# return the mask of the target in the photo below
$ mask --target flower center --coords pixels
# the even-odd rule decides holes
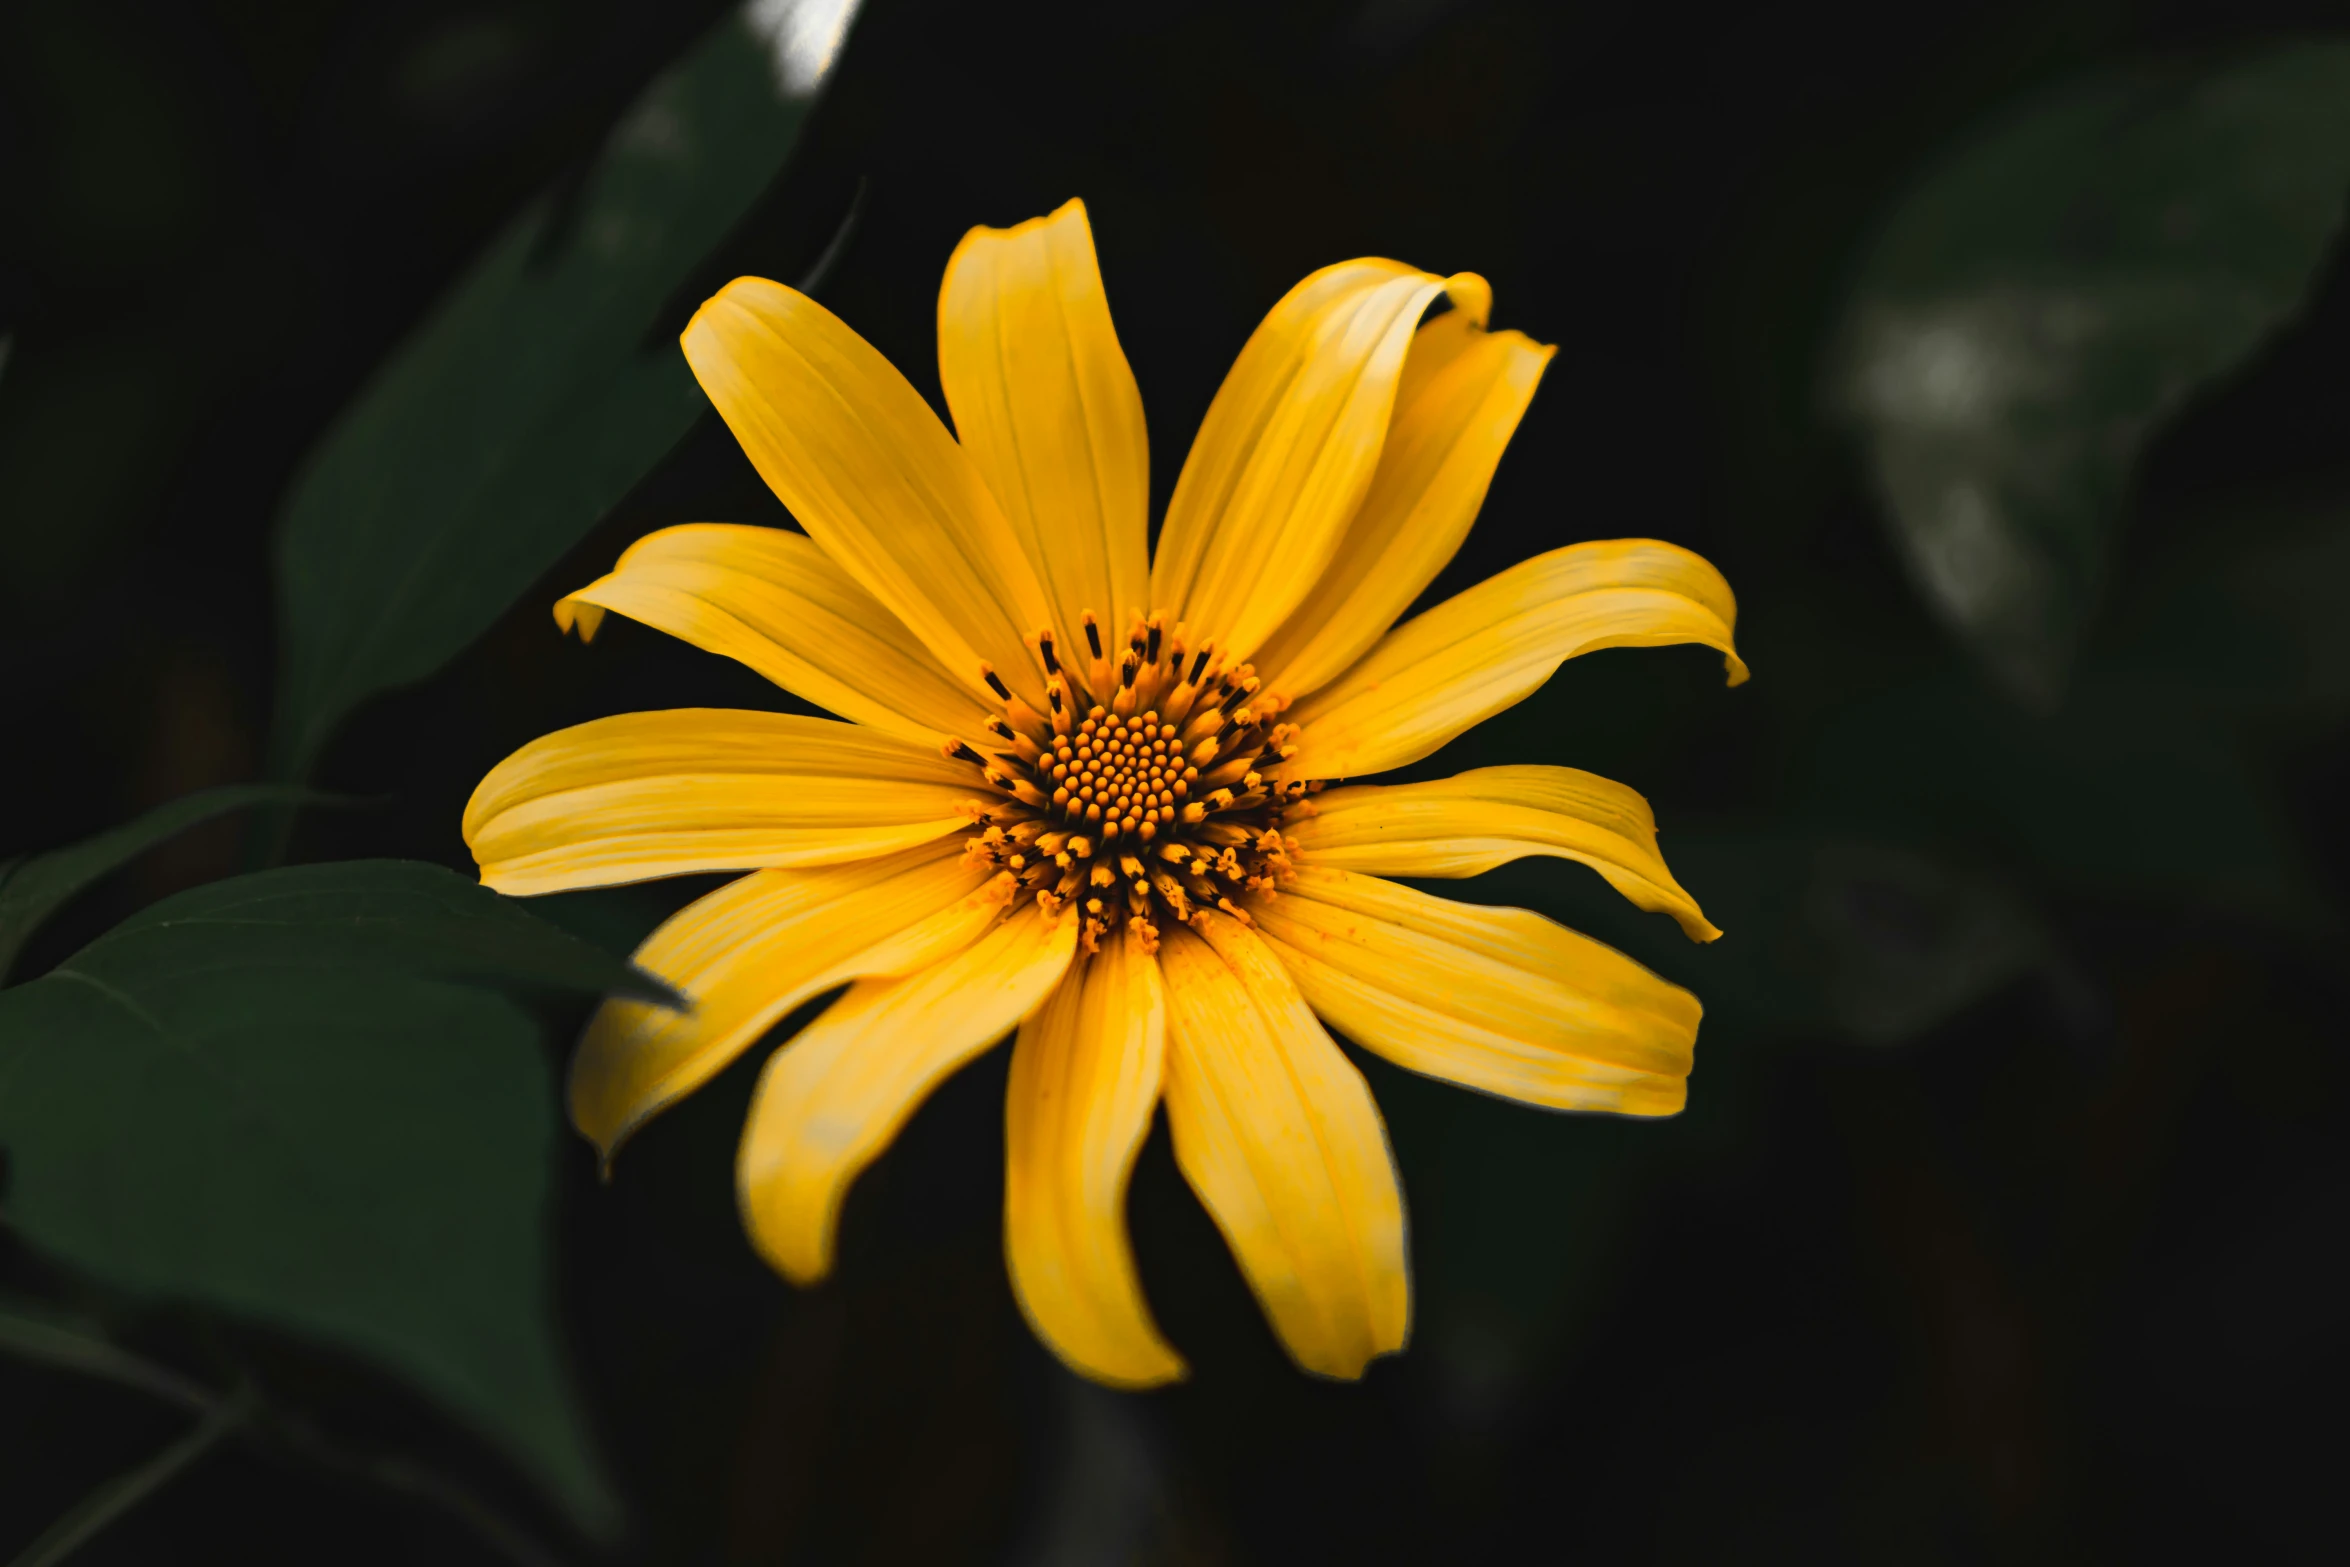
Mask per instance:
[[[1038,713],[984,664],[981,672],[999,704],[978,744],[949,740],[945,754],[976,767],[991,792],[977,807],[966,855],[1002,867],[1014,903],[1031,897],[1049,913],[1074,905],[1082,916],[1081,941],[1090,952],[1105,933],[1132,922],[1150,949],[1167,919],[1186,923],[1205,907],[1248,921],[1236,900],[1245,893],[1271,893],[1290,876],[1294,843],[1279,832],[1281,817],[1316,787],[1302,782],[1271,785],[1262,771],[1295,752],[1295,726],[1270,722],[1276,712],[1248,663],[1228,663],[1213,641],[1186,649],[1186,628],[1138,616],[1114,657],[1092,612],[1084,614],[1084,668],[1062,662],[1050,630],[1034,639],[1047,673],[1047,712]]]

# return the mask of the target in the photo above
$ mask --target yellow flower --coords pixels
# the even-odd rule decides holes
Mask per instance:
[[[759,1252],[801,1284],[827,1274],[844,1192],[942,1078],[1016,1029],[1008,1095],[1005,1236],[1011,1282],[1034,1329],[1075,1369],[1112,1385],[1151,1386],[1185,1374],[1142,1300],[1123,1217],[1128,1175],[1158,1104],[1165,1103],[1176,1157],[1297,1362],[1341,1378],[1405,1343],[1410,1297],[1400,1187],[1370,1090],[1323,1025],[1410,1069],[1539,1106],[1659,1116],[1682,1108],[1700,1009],[1695,998],[1606,947],[1526,911],[1454,903],[1379,877],[1468,877],[1525,854],[1577,860],[1703,941],[1718,934],[1662,863],[1647,802],[1625,786],[1556,766],[1497,767],[1400,787],[1324,786],[1410,764],[1541,686],[1564,659],[1595,648],[1697,642],[1721,650],[1737,683],[1731,591],[1703,558],[1658,541],[1587,542],[1530,559],[1397,626],[1459,546],[1553,349],[1488,327],[1489,286],[1370,258],[1323,268],[1284,296],[1249,340],[1205,418],[1150,554],[1144,413],[1109,313],[1084,208],[1074,200],[1046,219],[969,233],[949,262],[939,304],[940,374],[960,442],[889,362],[818,303],[770,280],[739,278],[700,308],[681,338],[694,374],[804,533],[702,523],[653,533],[555,611],[586,638],[614,611],[740,661],[844,720],[694,709],[617,716],[547,735],[496,766],[468,803],[463,829],[491,888],[522,895],[723,869],[750,872],[671,917],[636,955],[691,999],[689,1011],[612,1000],[592,1022],[570,1073],[571,1115],[607,1157],[649,1117],[709,1079],[793,1009],[843,984],[845,992],[765,1063],[738,1155],[740,1209]]]

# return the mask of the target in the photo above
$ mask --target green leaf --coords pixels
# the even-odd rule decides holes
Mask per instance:
[[[1931,170],[1898,205],[1864,261],[1843,327],[1834,375],[1837,398],[1859,432],[1892,529],[1926,597],[2015,694],[2044,707],[2057,699],[2103,584],[2134,462],[2156,430],[2201,388],[2240,365],[2300,307],[2339,230],[2350,181],[2350,43],[2277,47],[2214,67],[2143,69],[2075,81],[1988,127]]]
[[[618,126],[573,201],[539,200],[497,241],[379,373],[308,458],[281,517],[275,548],[282,625],[280,690],[272,744],[275,776],[301,778],[342,717],[369,695],[429,676],[482,633],[661,458],[708,406],[665,326],[673,295],[779,171],[806,114],[806,99],[778,87],[778,65],[742,18],[730,18],[649,88]]]
[[[4,981],[24,943],[52,913],[91,884],[188,828],[233,810],[256,804],[296,805],[336,799],[283,785],[233,785],[201,791],[160,805],[136,820],[65,848],[0,863],[0,981]]]
[[[74,966],[119,938],[151,941],[167,933],[172,962],[246,964],[264,946],[274,962],[379,968],[419,977],[487,983],[512,988],[624,994],[671,1005],[680,999],[664,984],[604,950],[545,921],[522,906],[438,866],[403,861],[349,861],[286,868],[224,880],[174,896],[125,923],[62,968]]]
[[[271,871],[206,886],[156,904],[40,978],[0,994],[0,1144],[10,1160],[9,1222],[30,1244],[124,1292],[229,1311],[368,1356],[404,1377],[509,1450],[586,1529],[603,1532],[614,1518],[553,1334],[547,1212],[555,1138],[554,1091],[537,1025],[507,989],[659,992],[623,963],[445,870],[390,861]]]

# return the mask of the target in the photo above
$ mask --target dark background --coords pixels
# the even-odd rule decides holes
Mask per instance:
[[[1697,11],[1484,0],[1054,8],[872,0],[792,165],[707,271],[798,277],[858,206],[821,296],[935,398],[935,286],[958,235],[1087,199],[1112,304],[1149,413],[1157,505],[1226,366],[1265,307],[1314,266],[1366,252],[1491,279],[1497,320],[1562,347],[1442,596],[1532,552],[1581,538],[1652,534],[1706,553],[1736,587],[1753,685],[1731,692],[1699,649],[1591,657],[1428,769],[1540,758],[1623,779],[1653,800],[1675,868],[1730,935],[1701,953],[1553,861],[1498,872],[1475,897],[1531,903],[1629,948],[1708,1000],[1690,1112],[1661,1124],[1540,1115],[1365,1065],[1390,1119],[1412,1215],[1418,1303],[1413,1348],[1345,1387],[1291,1369],[1156,1135],[1132,1200],[1145,1283],[1194,1379],[1145,1399],[1080,1386],[1028,1337],[999,1262],[1002,1052],[951,1081],[854,1192],[837,1279],[801,1295],[761,1268],[736,1229],[730,1163],[757,1053],[643,1134],[605,1188],[574,1146],[563,1207],[566,1326],[646,1562],[2088,1561],[2317,1559],[2333,1523],[2344,1377],[2342,959],[2350,745],[2339,700],[2280,687],[2215,730],[2173,722],[2230,679],[2190,635],[2214,505],[2241,494],[2350,495],[2350,280],[2331,264],[2304,322],[2167,428],[2138,472],[2119,569],[2084,662],[2150,694],[2119,752],[2007,703],[1928,615],[1889,542],[1851,446],[1824,417],[1820,359],[1872,221],[1937,147],[1988,109],[2086,67],[2325,26],[2338,7],[2095,3]],[[72,840],[195,787],[257,775],[271,686],[267,528],[295,461],[375,365],[521,201],[578,173],[627,100],[724,8],[718,4],[81,3],[0,6],[0,570],[0,855]],[[456,814],[487,766],[546,729],[639,706],[777,703],[754,677],[616,619],[591,650],[557,638],[545,607],[651,528],[686,520],[787,521],[711,417],[502,626],[436,680],[365,708],[326,757],[322,783],[389,803],[304,822],[294,856],[405,855],[467,867]],[[81,1556],[98,1562],[499,1560],[445,1517],[257,1452],[213,1458]],[[174,1429],[132,1395],[0,1363],[0,1550]],[[2207,836],[2193,814],[2081,857],[2179,745],[2231,777],[2304,880],[2289,911],[2151,885]],[[74,907],[32,954],[46,963],[155,896],[238,868],[237,828],[193,832]],[[562,1540],[480,1453],[356,1369],[294,1359],[350,1420],[400,1429]],[[1978,718],[1982,774],[1882,766],[1947,711]],[[624,941],[692,888],[575,901],[568,918]],[[1977,778],[2009,768],[2055,780],[2028,830]],[[0,1270],[40,1277],[0,1230]]]

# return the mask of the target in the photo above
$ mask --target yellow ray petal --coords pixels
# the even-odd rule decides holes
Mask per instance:
[[[1285,717],[1303,726],[1299,752],[1276,772],[1279,778],[1348,778],[1376,773],[1422,759],[1462,732],[1532,693],[1569,657],[1606,647],[1701,643],[1723,652],[1733,686],[1748,676],[1732,645],[1735,601],[1718,571],[1695,553],[1658,541],[1632,540],[1576,544],[1522,562],[1394,629],[1341,678],[1304,699]]]
[[[1463,905],[1350,871],[1306,866],[1277,898],[1254,900],[1250,912],[1316,1012],[1356,1043],[1410,1069],[1511,1099],[1553,1108],[1664,1116],[1682,1109],[1701,1009],[1695,997],[1605,946],[1526,910]]]
[[[669,982],[692,1003],[683,1012],[620,998],[605,1002],[592,1020],[570,1067],[569,1096],[572,1121],[610,1159],[623,1140],[652,1115],[704,1083],[794,1007],[853,978],[904,973],[929,964],[969,942],[998,916],[1010,890],[1007,877],[990,882],[988,870],[967,860],[954,842],[941,842],[878,859],[822,869],[755,871],[696,901],[661,925],[633,956],[639,966]]]
[[[948,263],[937,312],[942,386],[965,452],[980,470],[1045,583],[1062,648],[1071,647],[1088,608],[1120,634],[1128,611],[1148,609],[1147,521],[1149,474],[1146,430],[1139,393],[1113,327],[1084,205],[1073,199],[1051,215],[1003,230],[981,227],[969,231]]]
[[[1164,1069],[1166,1002],[1160,970],[1129,929],[1074,968],[1049,1001],[1022,1025],[1014,1049],[1007,1095],[1006,1256],[1015,1293],[1036,1333],[1075,1369],[1099,1381],[1122,1387],[1154,1386],[1182,1377],[1186,1368],[1151,1320],[1134,1265],[1125,1217],[1128,1180],[1158,1101]]]
[[[1483,503],[1494,472],[1555,349],[1514,332],[1489,333],[1466,312],[1455,310],[1421,326],[1402,371],[1392,422],[1371,486],[1328,568],[1311,591],[1254,658],[1269,691],[1292,702],[1334,679],[1375,644],[1453,557]]]
[[[653,532],[630,547],[610,574],[560,601],[554,610],[559,626],[590,638],[609,609],[716,653],[737,660],[786,689],[850,720],[924,743],[974,731],[986,712],[883,604],[856,584],[812,539],[782,529],[720,524],[687,524]]]
[[[1357,1378],[1372,1357],[1402,1348],[1408,1334],[1410,1302],[1401,1196],[1380,1117],[1367,1084],[1322,1028],[1266,943],[1238,922],[1207,912],[1190,928],[1171,928],[1159,953],[1169,995],[1169,1037],[1164,1091],[1178,1164],[1220,1227],[1285,1347],[1302,1367],[1329,1377]]]
[[[1028,557],[976,469],[917,392],[883,356],[823,306],[783,284],[739,277],[700,307],[680,339],[695,375],[759,472],[804,528],[853,579],[891,610],[961,683],[983,692],[979,666],[985,661],[1033,703],[1042,705],[1043,674],[1025,640],[1048,623],[1051,608]]]
[[[1068,970],[1076,945],[1076,919],[1069,914],[1047,917],[1031,903],[977,941],[917,972],[861,982],[770,1058],[757,1085],[737,1161],[738,1195],[745,1224],[757,1249],[781,1272],[800,1284],[821,1279],[831,1267],[839,1209],[849,1186],[938,1082],[1003,1037],[1048,998]]]
[[[1391,261],[1364,258],[1327,267],[1307,277],[1278,302],[1252,335],[1210,406],[1171,498],[1151,579],[1152,602],[1188,623],[1196,637],[1217,637],[1234,658],[1247,658],[1290,614],[1328,565],[1378,466],[1400,376],[1421,316],[1439,294],[1449,291],[1462,311],[1482,325],[1491,295],[1483,280],[1466,273],[1444,280]]]
[[[822,866],[875,857],[943,837],[972,820],[964,806],[985,791],[973,772],[927,747],[861,726],[802,716],[709,708],[620,714],[534,739],[486,775],[466,807],[462,827],[487,886],[511,895],[529,895],[707,871]]]
[[[1447,779],[1397,786],[1351,786],[1313,797],[1310,815],[1295,815],[1283,826],[1312,865],[1410,877],[1468,877],[1527,855],[1551,855],[1588,865],[1639,908],[1670,914],[1694,940],[1711,941],[1721,935],[1672,876],[1657,846],[1654,819],[1647,802],[1634,790],[1595,775],[1555,766],[1521,765],[1469,770]]]

